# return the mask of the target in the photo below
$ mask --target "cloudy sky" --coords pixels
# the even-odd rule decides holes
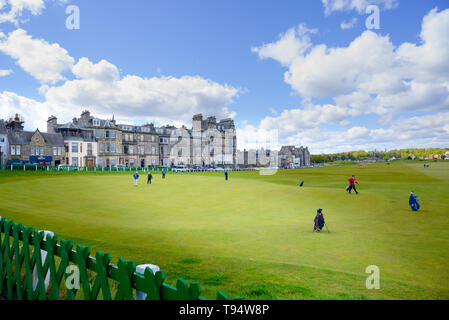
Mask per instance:
[[[123,1],[89,0],[0,0],[0,118],[7,118],[16,112],[24,116],[27,130],[45,129],[48,115],[56,115],[61,123],[68,121],[85,109],[102,118],[115,117],[122,122],[140,124],[150,121],[159,124],[191,125],[192,114],[214,115],[218,118],[233,117],[238,128],[239,148],[254,147],[264,132],[270,134],[270,143],[305,145],[314,153],[408,147],[449,147],[449,0],[226,0],[166,0],[162,1],[132,0]],[[380,29],[367,29],[366,22],[370,15],[365,11],[370,4],[380,8]],[[79,7],[80,29],[66,28],[67,8],[72,5]]]

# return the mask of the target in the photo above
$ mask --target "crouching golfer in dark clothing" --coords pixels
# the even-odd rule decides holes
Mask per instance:
[[[148,177],[147,184],[151,184],[152,182],[152,177],[153,177],[151,173],[151,171],[148,175]]]
[[[314,220],[314,231],[316,232],[320,232],[323,228],[325,224],[325,221],[324,216],[322,212],[322,209],[318,209],[317,212],[317,214]]]

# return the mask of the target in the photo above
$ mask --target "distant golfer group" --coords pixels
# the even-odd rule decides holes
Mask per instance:
[[[133,174],[134,182],[134,186],[137,187],[138,185],[138,183],[139,175],[137,171]],[[147,176],[147,184],[152,184],[153,175],[150,171]],[[165,179],[166,173],[166,171],[164,170],[162,170],[162,179]]]

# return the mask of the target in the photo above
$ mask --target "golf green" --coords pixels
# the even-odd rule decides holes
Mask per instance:
[[[231,296],[243,296],[247,299],[449,299],[449,162],[435,162],[426,170],[421,162],[403,162],[341,166],[279,171],[273,175],[261,175],[257,172],[230,172],[230,181],[225,181],[223,173],[169,173],[164,181],[158,173],[154,173],[153,185],[146,185],[146,176],[141,174],[138,186],[133,186],[132,173],[56,173],[0,172],[0,216],[43,230],[51,230],[61,237],[91,247],[93,251],[110,252],[114,263],[120,258],[159,265],[167,274],[166,283],[174,285],[178,277],[201,283],[204,298],[214,298],[219,289]],[[366,267],[377,265],[380,271],[380,290],[366,289]],[[315,233],[311,230],[317,208],[322,208],[330,232]],[[358,195],[345,193],[346,181],[354,173],[360,184]],[[408,204],[408,196],[413,189],[422,204],[419,212],[413,213]],[[306,181],[303,188],[298,187],[301,180]]]

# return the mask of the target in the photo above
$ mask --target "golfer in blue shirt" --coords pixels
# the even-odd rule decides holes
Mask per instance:
[[[134,178],[134,186],[138,187],[137,186],[137,182],[139,177],[137,170],[133,176]]]

